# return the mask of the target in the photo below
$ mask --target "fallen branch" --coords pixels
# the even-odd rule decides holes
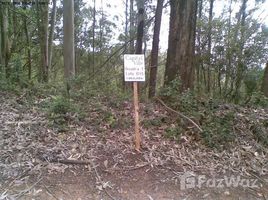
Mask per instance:
[[[50,160],[50,162],[57,163],[66,164],[70,164],[85,165],[90,165],[91,163],[91,161],[85,160],[72,160],[68,159],[62,160],[58,160],[54,159],[56,160]]]
[[[161,103],[167,110],[177,114],[178,115],[183,118],[187,120],[193,124],[200,132],[204,132],[203,131],[193,120],[179,112],[167,106],[162,100],[157,97],[154,98]]]

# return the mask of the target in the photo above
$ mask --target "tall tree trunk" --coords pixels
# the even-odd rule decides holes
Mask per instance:
[[[234,0],[230,0],[229,9],[228,26],[227,43],[227,56],[226,54],[227,59],[227,63],[225,73],[224,91],[224,93],[225,98],[228,91],[228,88],[231,72],[232,59],[230,43],[231,37],[231,25],[232,9],[232,1]]]
[[[13,32],[12,36],[13,35],[11,39],[12,42],[11,52],[13,52],[12,50],[15,50],[17,45],[17,38],[19,34],[18,29],[18,22],[16,12],[14,12],[12,13],[13,25]],[[15,4],[13,4],[12,9],[15,10],[16,10]]]
[[[139,0],[137,1],[138,13],[137,36],[136,48],[135,53],[138,54],[142,54],[142,48],[144,32],[144,11],[145,13],[144,8],[144,0]]]
[[[134,29],[135,23],[134,8],[134,0],[130,0],[130,10],[129,12],[130,18],[129,22],[130,20],[130,24],[129,31],[130,39],[132,39],[132,41],[130,43],[129,53],[133,54],[134,52],[135,54],[135,48],[134,37],[135,27]]]
[[[64,65],[64,72],[65,78],[67,85],[67,93],[69,97],[70,84],[69,82],[71,78],[75,75],[75,62],[74,43],[74,4],[73,0],[64,0],[63,3],[63,26],[64,38],[63,45]]]
[[[48,58],[48,3],[43,3],[36,1],[38,18],[38,23],[40,46],[40,51],[41,59],[39,75],[39,81],[44,82],[48,82],[48,65],[49,67]]]
[[[93,71],[93,75],[95,72],[95,34],[96,18],[96,0],[94,0],[93,16],[93,42],[92,46],[93,50],[92,54],[93,53],[92,63]]]
[[[149,98],[151,98],[155,96],[156,90],[157,70],[158,62],[159,42],[159,39],[161,26],[161,22],[163,6],[164,0],[158,0],[157,2],[157,6],[156,10],[155,19],[154,31],[152,47],[151,58],[150,74],[149,87]]]
[[[32,58],[31,49],[30,38],[31,38],[29,34],[27,23],[27,17],[25,16],[23,20],[25,21],[23,21],[24,25],[24,30],[26,39],[27,49],[26,47],[27,57],[28,73],[28,77],[29,81],[31,79],[32,63]],[[26,6],[24,4],[24,10],[26,10]]]
[[[239,48],[238,57],[238,61],[236,71],[235,89],[233,97],[236,103],[238,103],[239,99],[239,92],[243,78],[244,73],[246,68],[245,64],[243,60],[243,53],[245,41],[245,25],[246,13],[247,1],[249,0],[243,0],[240,11],[241,12],[241,16],[240,35]]]
[[[2,14],[3,6],[4,5],[0,4],[0,28],[1,26],[0,35],[0,72],[4,71],[3,70],[3,66],[2,68],[3,64],[3,59],[2,54],[3,56],[2,49],[3,51],[2,46],[3,48],[2,43],[3,45],[2,36],[2,29],[3,31],[2,22],[3,19]]]
[[[127,49],[128,34],[128,1],[130,0],[125,0],[125,46],[124,51],[126,54],[128,50]]]
[[[170,0],[170,8],[171,6],[170,19],[169,42],[167,59],[165,75],[165,85],[167,85],[179,75],[179,78],[181,82],[181,86],[180,90],[184,91],[188,89],[193,89],[194,85],[194,61],[195,57],[194,53],[195,47],[195,40],[196,20],[197,4],[197,0]]]
[[[125,41],[124,53],[127,54],[128,52],[128,47],[127,45],[129,37],[127,36],[129,36],[128,23],[128,16],[129,18],[128,13],[129,9],[128,8],[128,4],[129,0],[125,0],[125,39],[124,43]],[[124,74],[123,72],[122,78],[122,82],[123,90],[126,90],[126,83],[124,79],[125,79]]]
[[[48,48],[48,68],[51,69],[52,59],[53,47],[52,49],[53,43],[54,34],[55,24],[57,8],[56,5],[56,0],[52,0],[53,4],[51,16],[50,29],[49,35]]]
[[[268,63],[267,61],[266,66],[264,71],[264,75],[262,84],[262,88],[261,89],[265,96],[268,97]]]
[[[1,9],[2,14],[1,29],[1,34],[2,44],[1,42],[2,48],[2,56],[3,62],[2,62],[4,66],[6,78],[9,78],[10,76],[10,68],[8,62],[9,62],[10,52],[10,42],[8,32],[9,25],[8,16],[8,8],[9,4],[7,3],[1,5],[2,11]]]
[[[202,54],[201,49],[202,51],[201,38],[201,27],[199,24],[197,31],[197,59],[196,68],[197,90],[200,91],[201,79],[201,68],[203,64]],[[203,2],[203,0],[200,0],[198,3],[198,20],[201,21],[202,19]]]
[[[207,78],[208,78],[207,83],[207,90],[208,94],[210,94],[211,86],[211,70],[212,66],[211,59],[211,43],[212,27],[213,10],[213,8],[214,0],[210,0],[209,16],[208,27],[208,51],[207,55],[208,59]]]

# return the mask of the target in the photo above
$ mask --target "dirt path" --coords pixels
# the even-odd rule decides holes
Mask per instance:
[[[131,115],[131,104],[126,102],[115,109],[111,109],[108,104],[89,104],[86,117],[81,121],[74,120],[75,116],[69,116],[68,123],[68,131],[62,132],[55,128],[47,118],[46,114],[39,108],[44,99],[38,99],[27,104],[25,99],[0,91],[0,199],[64,199],[68,200],[101,199],[136,199],[143,200],[218,199],[268,199],[267,170],[267,156],[266,151],[256,153],[253,149],[245,147],[243,152],[239,147],[221,153],[209,150],[196,142],[190,142],[189,138],[185,138],[179,143],[163,137],[163,127],[142,127],[143,139],[143,147],[140,153],[133,150],[132,128],[129,119]],[[167,117],[168,113],[156,105],[149,104],[141,108],[144,118],[152,116],[156,113],[160,116]],[[116,128],[113,124],[113,118],[107,115],[108,110],[117,121]],[[168,121],[165,126],[171,126]]]

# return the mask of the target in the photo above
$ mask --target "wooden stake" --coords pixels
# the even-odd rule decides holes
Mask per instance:
[[[140,130],[139,123],[139,108],[138,91],[138,84],[137,82],[133,82],[133,88],[134,96],[133,95],[134,102],[134,107],[135,123],[135,148],[138,152],[140,150],[141,142]]]

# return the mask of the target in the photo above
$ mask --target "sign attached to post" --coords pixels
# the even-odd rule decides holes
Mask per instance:
[[[144,55],[142,54],[137,55],[131,54],[125,54],[124,57],[124,73],[125,81],[130,82],[140,82],[145,81],[145,68]]]

